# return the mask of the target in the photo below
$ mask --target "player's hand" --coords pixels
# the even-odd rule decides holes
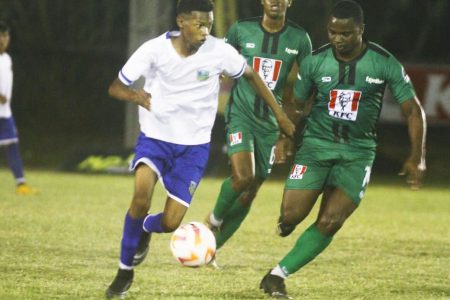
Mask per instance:
[[[281,130],[285,134],[289,137],[293,137],[295,132],[295,126],[291,120],[289,119],[285,113],[282,113],[278,118],[277,116],[277,121]]]
[[[294,149],[294,143],[292,139],[287,137],[281,134],[276,143],[275,150],[275,158],[274,163],[277,164],[281,164],[286,162],[287,158],[293,155]]]
[[[5,96],[1,95],[0,96],[0,104],[5,104],[7,100]]]
[[[405,161],[401,170],[398,174],[398,175],[402,176],[406,176],[406,181],[410,186],[412,190],[418,190],[422,185],[422,181],[424,177],[426,169],[425,164],[426,163],[419,163],[415,160],[414,160],[410,158]]]
[[[149,111],[151,110],[151,94],[150,94],[146,92],[142,89],[136,91],[136,96],[134,100],[135,103],[141,106]]]

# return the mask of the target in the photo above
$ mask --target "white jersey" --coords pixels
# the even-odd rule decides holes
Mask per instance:
[[[6,97],[7,101],[6,103],[0,105],[0,118],[8,118],[12,116],[11,107],[10,105],[12,92],[13,80],[12,62],[11,58],[8,53],[4,52],[6,53],[0,54],[0,95]]]
[[[242,76],[246,66],[246,61],[234,48],[218,38],[208,36],[205,42],[194,55],[186,57],[181,57],[174,48],[170,37],[180,32],[168,32],[141,45],[132,55],[119,73],[119,78],[124,84],[129,85],[143,76],[145,80],[144,90],[151,94],[151,110],[149,111],[139,106],[139,119],[141,131],[148,137],[172,143],[184,145],[196,145],[210,142],[212,129],[217,111],[220,75],[223,74],[235,78]]]

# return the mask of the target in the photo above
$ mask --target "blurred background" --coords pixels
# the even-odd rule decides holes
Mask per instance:
[[[38,168],[54,170],[75,170],[80,162],[93,155],[114,155],[125,159],[132,151],[137,125],[135,114],[136,108],[107,97],[107,88],[129,56],[142,42],[163,33],[173,27],[176,0],[0,0],[0,17],[11,25],[11,44],[8,52],[13,58],[14,82],[12,106],[20,136],[21,150],[26,168]],[[448,182],[450,159],[450,1],[446,0],[360,0],[366,16],[366,38],[387,48],[406,66],[426,111],[429,122],[428,141],[428,180]],[[396,173],[408,151],[408,134],[398,110],[387,95],[379,127],[379,147],[375,167],[379,175]],[[295,0],[288,12],[288,18],[305,28],[311,36],[314,49],[327,42],[325,20],[335,0]],[[216,0],[214,35],[222,38],[231,23],[237,19],[261,15],[262,8],[259,0]],[[211,176],[227,172],[227,157],[222,151],[224,138],[223,119],[219,112],[213,134],[212,158],[208,172]],[[282,166],[275,173],[285,174]],[[4,159],[0,159],[0,166],[6,166]],[[227,98],[221,97],[221,106]]]

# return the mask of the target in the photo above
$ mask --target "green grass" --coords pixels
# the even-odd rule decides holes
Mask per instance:
[[[7,169],[0,169],[0,299],[100,299],[116,272],[123,219],[132,193],[133,176],[91,175],[28,171],[28,181],[41,190],[40,196],[22,197],[15,196],[12,177]],[[435,186],[412,192],[403,185],[383,184],[374,179],[360,207],[337,235],[328,249],[315,260],[286,281],[289,293],[297,299],[450,299],[450,188]],[[208,268],[193,269],[181,267],[171,255],[169,248],[169,234],[153,236],[150,256],[136,271],[135,281],[130,291],[130,299],[266,299],[258,288],[261,277],[282,258],[295,242],[300,233],[315,219],[316,211],[288,237],[284,239],[275,236],[274,227],[278,214],[283,185],[282,181],[269,181],[262,189],[248,218],[234,237],[218,252],[218,262],[224,267],[218,271]],[[219,179],[205,178],[184,221],[201,220],[212,207],[220,185]],[[152,211],[160,211],[165,194],[159,185],[154,197]]]

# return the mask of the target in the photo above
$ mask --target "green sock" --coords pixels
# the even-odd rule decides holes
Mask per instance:
[[[231,177],[229,177],[223,181],[219,195],[216,201],[215,208],[214,206],[213,212],[215,217],[220,220],[223,220],[225,216],[228,212],[235,201],[239,196],[242,192],[236,192],[232,187],[232,182]]]
[[[326,236],[321,233],[318,229],[314,223],[300,236],[295,245],[293,249],[280,261],[279,265],[283,271],[287,275],[294,273],[311,261],[325,249],[332,241],[332,237]]]
[[[237,199],[226,215],[220,228],[220,231],[215,235],[216,239],[216,246],[218,250],[234,233],[238,229],[250,210],[250,205],[242,205]]]

